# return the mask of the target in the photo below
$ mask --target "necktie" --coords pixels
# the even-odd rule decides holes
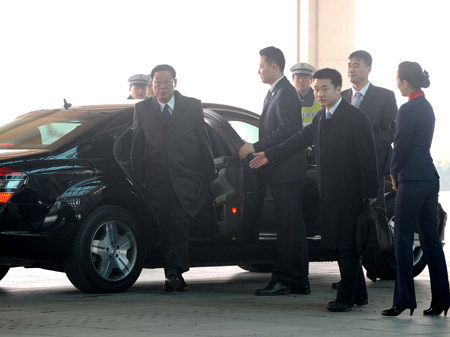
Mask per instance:
[[[326,110],[326,119],[330,119],[331,117],[332,116],[330,111],[328,110]]]
[[[165,104],[164,106],[163,113],[163,117],[166,123],[167,123],[171,115],[170,113],[168,104]]]
[[[360,105],[362,100],[363,95],[359,92],[357,92],[356,91],[355,96],[353,104],[355,107],[359,108]]]
[[[265,98],[264,102],[264,106],[269,103],[272,96],[272,93],[269,89],[268,92]]]

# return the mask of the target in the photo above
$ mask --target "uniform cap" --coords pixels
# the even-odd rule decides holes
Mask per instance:
[[[142,86],[149,86],[150,81],[150,77],[148,75],[142,74],[136,74],[132,76],[128,79],[128,80],[130,87],[131,85]]]
[[[307,63],[301,62],[294,65],[290,68],[290,70],[294,76],[295,75],[297,74],[300,75],[307,75],[312,76],[315,71],[315,68],[311,65]]]

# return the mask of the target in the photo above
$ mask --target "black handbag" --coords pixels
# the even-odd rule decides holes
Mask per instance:
[[[393,247],[393,235],[391,227],[389,226],[385,211],[383,208],[376,207],[370,204],[366,199],[363,212],[358,218],[356,237],[356,247],[357,253],[361,255],[363,264],[367,271],[367,277],[375,283],[377,278],[376,267],[377,256],[381,253],[390,249]]]
[[[386,215],[385,210],[374,205],[370,205],[369,201],[365,200],[363,213],[358,218],[356,237],[356,249],[358,254],[363,255],[374,255],[387,250],[393,247],[393,234],[388,222]]]

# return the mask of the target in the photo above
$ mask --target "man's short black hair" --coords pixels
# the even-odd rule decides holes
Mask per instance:
[[[315,72],[313,76],[313,79],[330,79],[332,84],[336,89],[338,86],[342,86],[342,77],[340,73],[337,70],[329,68],[325,68]]]
[[[158,65],[153,68],[150,75],[151,79],[153,79],[155,73],[159,71],[170,71],[172,75],[173,79],[176,79],[176,73],[175,69],[171,66],[167,64],[160,64],[162,65]]]
[[[348,59],[356,58],[357,59],[364,61],[365,65],[368,66],[372,66],[372,58],[370,54],[366,51],[362,50],[357,50],[359,51],[355,51],[349,55]]]
[[[277,64],[281,72],[284,72],[285,64],[285,60],[283,52],[279,49],[275,47],[272,46],[261,49],[259,52],[260,56],[265,56],[265,59],[268,64]]]

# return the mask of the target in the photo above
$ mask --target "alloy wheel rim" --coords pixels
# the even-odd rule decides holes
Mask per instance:
[[[137,254],[137,245],[135,237],[129,226],[123,222],[116,220],[110,220],[101,224],[96,231],[93,236],[90,247],[90,256],[92,264],[99,276],[108,281],[120,281],[129,275],[135,266]]]

